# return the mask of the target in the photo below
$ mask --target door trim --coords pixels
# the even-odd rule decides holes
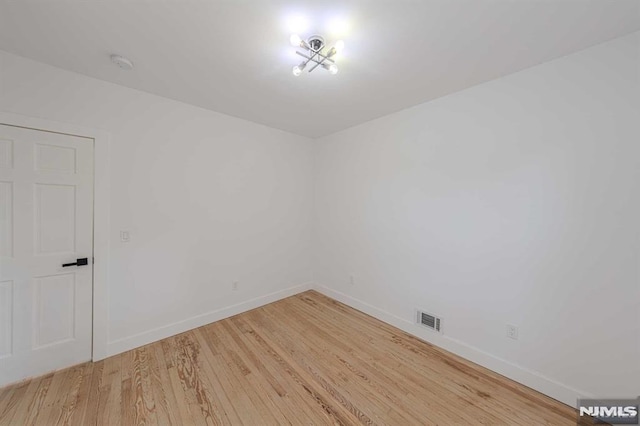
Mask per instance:
[[[109,294],[108,285],[109,249],[109,210],[110,206],[109,193],[109,154],[110,134],[102,130],[71,124],[0,111],[0,124],[83,137],[94,140],[94,206],[93,211],[94,227],[93,250],[95,261],[93,265],[93,293],[92,348],[92,360],[97,361],[107,357],[108,331],[108,300]]]

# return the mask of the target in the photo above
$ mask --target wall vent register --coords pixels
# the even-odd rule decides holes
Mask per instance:
[[[423,311],[418,311],[417,322],[421,325],[432,330],[437,332],[441,332],[442,323],[442,319],[434,315],[427,313]]]

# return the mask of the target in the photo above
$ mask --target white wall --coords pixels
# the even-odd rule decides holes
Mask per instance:
[[[23,58],[0,52],[0,111],[8,112],[101,129],[110,134],[110,237],[108,351],[114,353],[212,321],[222,316],[298,291],[309,283],[312,277],[311,257],[312,153],[309,139],[47,66]],[[131,231],[131,243],[120,243],[119,230]],[[239,290],[233,293],[231,286],[233,280],[239,280]]]
[[[574,406],[577,395],[634,397],[640,394],[640,130],[640,32],[317,140],[316,148],[316,284],[324,292],[468,358],[492,368]],[[443,336],[413,326],[415,309],[419,307],[444,317]],[[519,341],[508,340],[505,335],[507,322],[519,326]]]

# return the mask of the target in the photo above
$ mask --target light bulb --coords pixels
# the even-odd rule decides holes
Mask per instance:
[[[330,73],[330,74],[334,75],[338,73],[338,68],[336,64],[331,64],[333,65],[330,65],[328,70]]]
[[[337,53],[339,53],[344,49],[345,45],[344,41],[342,40],[338,40],[335,45],[335,49]]]
[[[302,72],[302,69],[297,65],[293,67],[292,72],[295,77],[300,76]]]
[[[290,42],[293,46],[298,47],[300,47],[302,40],[299,35],[295,34],[292,34],[290,38]]]

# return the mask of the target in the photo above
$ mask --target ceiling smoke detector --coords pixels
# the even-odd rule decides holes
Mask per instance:
[[[134,66],[132,61],[122,56],[114,54],[113,53],[110,57],[111,61],[117,65],[120,68],[124,70],[132,70]]]
[[[303,53],[299,51],[294,52],[305,59],[300,64],[293,67],[292,72],[294,76],[299,76],[310,62],[314,63],[309,70],[310,73],[320,65],[331,74],[335,75],[338,71],[338,67],[332,58],[344,48],[344,41],[338,40],[334,46],[325,51],[325,43],[324,38],[318,35],[314,35],[305,40],[301,39],[300,35],[294,34],[290,37],[290,41],[293,46],[304,49]]]

